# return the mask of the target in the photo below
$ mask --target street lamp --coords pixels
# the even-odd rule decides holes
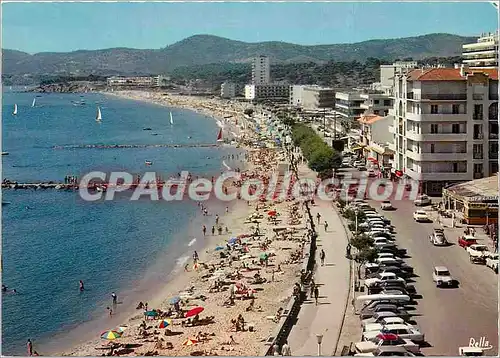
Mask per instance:
[[[356,209],[355,214],[355,233],[357,236],[358,230],[358,212]]]
[[[323,336],[322,334],[316,334],[317,341],[318,347],[318,356],[321,356],[321,347]]]

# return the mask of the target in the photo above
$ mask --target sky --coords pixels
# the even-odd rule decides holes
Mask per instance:
[[[29,53],[46,52],[64,52],[84,49],[88,50],[117,47],[152,49],[162,48],[195,34],[209,34],[247,42],[278,41],[307,45],[360,42],[371,39],[398,38],[441,32],[469,36],[477,36],[483,32],[493,31],[498,28],[498,13],[490,3],[443,2],[439,3],[422,2],[408,3],[373,2],[317,3],[248,3],[188,3],[39,3],[2,3],[2,48],[21,50]]]

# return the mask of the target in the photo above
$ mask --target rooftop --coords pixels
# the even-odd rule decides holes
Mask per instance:
[[[465,76],[461,76],[460,68],[433,68],[429,69],[415,69],[408,73],[408,79],[415,81],[464,81],[467,79]],[[498,80],[498,68],[490,68],[492,69],[470,70],[466,71],[468,76],[475,73],[484,73],[490,77],[491,79]]]
[[[375,122],[384,118],[378,115],[372,114],[366,114],[368,115],[363,115],[359,118],[358,119],[359,122],[365,124],[371,124]]]
[[[446,189],[450,193],[466,198],[479,197],[498,197],[499,190],[498,173],[490,177],[479,179],[464,183],[454,185]]]

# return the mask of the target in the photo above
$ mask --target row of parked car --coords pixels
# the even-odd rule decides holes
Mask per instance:
[[[373,246],[376,250],[377,256],[373,261],[364,265],[364,287],[368,294],[357,297],[356,301],[357,309],[361,322],[362,332],[361,341],[354,344],[355,356],[408,356],[421,355],[420,345],[425,343],[425,335],[414,325],[410,311],[414,310],[415,299],[419,298],[414,285],[408,284],[414,275],[414,269],[403,260],[407,253],[406,249],[398,247],[390,220],[376,212],[370,205],[362,200],[357,199],[351,206],[355,210],[364,213],[365,220],[357,227],[373,239]]]
[[[464,248],[469,256],[470,262],[476,264],[484,264],[498,274],[499,258],[498,253],[491,252],[487,246],[482,244],[478,244],[476,238],[472,235],[464,235],[458,238],[458,245]]]

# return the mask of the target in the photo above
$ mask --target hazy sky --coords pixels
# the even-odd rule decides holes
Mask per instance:
[[[211,34],[247,42],[270,41],[275,40],[301,44],[318,44],[349,43],[380,38],[396,38],[440,32],[476,36],[483,32],[494,31],[498,26],[498,13],[490,3],[363,3],[359,2],[345,3],[289,3],[12,3],[2,4],[3,18],[2,47],[30,52],[67,51],[82,49],[95,49],[115,47],[150,48],[161,48],[195,34]]]

